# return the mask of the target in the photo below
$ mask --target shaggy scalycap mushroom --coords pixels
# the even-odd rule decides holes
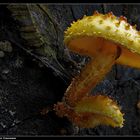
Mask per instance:
[[[91,16],[85,16],[81,19],[77,21],[72,23],[70,27],[65,31],[64,38],[64,44],[68,47],[70,51],[77,53],[81,55],[89,56],[91,58],[90,60],[81,71],[79,75],[74,78],[69,86],[66,91],[62,102],[55,105],[55,110],[60,117],[65,116],[69,118],[72,122],[80,127],[84,127],[89,128],[94,127],[100,125],[109,125],[113,127],[122,127],[124,122],[123,116],[124,114],[120,111],[120,107],[113,100],[108,97],[103,95],[89,96],[90,91],[100,82],[111,69],[114,64],[117,63],[137,68],[140,68],[140,32],[136,30],[136,26],[132,26],[128,23],[126,18],[122,16],[118,18],[111,13],[105,14],[101,14],[96,12]]]

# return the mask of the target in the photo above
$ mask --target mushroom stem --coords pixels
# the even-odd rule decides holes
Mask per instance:
[[[118,57],[120,55],[119,51],[120,52],[117,45],[112,42],[107,41],[103,40],[102,43],[102,47],[99,48],[96,56],[94,56],[94,60],[92,57],[90,61],[87,65],[86,65],[78,76],[74,78],[70,85],[66,91],[65,93],[64,100],[69,106],[74,107],[78,101],[80,101],[83,97],[87,96],[91,89],[95,87],[105,76],[110,70],[115,61]]]

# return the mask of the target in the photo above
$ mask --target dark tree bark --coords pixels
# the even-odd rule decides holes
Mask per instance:
[[[6,40],[10,42],[13,49],[12,52],[4,52],[5,56],[0,59],[0,134],[3,135],[58,135],[93,135],[91,136],[100,135],[140,135],[140,109],[138,109],[136,105],[140,99],[140,70],[132,68],[116,65],[112,69],[112,70],[98,86],[93,90],[92,94],[98,94],[98,93],[109,96],[118,102],[125,114],[125,124],[123,128],[116,128],[101,126],[91,129],[81,129],[74,126],[65,118],[59,118],[54,112],[50,112],[45,116],[40,113],[43,108],[53,106],[53,104],[61,100],[67,87],[70,83],[71,80],[86,63],[88,58],[70,52],[63,44],[63,32],[70,24],[73,21],[83,17],[85,15],[92,15],[95,10],[105,13],[112,11],[116,16],[125,15],[131,24],[137,24],[139,30],[140,26],[139,24],[140,16],[140,9],[139,5],[126,5],[120,4],[116,5],[106,4],[97,4],[65,5],[67,4],[59,5],[46,5],[30,5],[30,11],[33,16],[39,31],[44,34],[45,46],[37,48],[31,45],[31,41],[25,39],[22,35],[21,27],[23,27],[23,20],[15,18],[13,10],[11,10],[9,5],[0,5],[0,41],[2,42]],[[23,5],[23,10],[27,5]],[[29,19],[24,23],[27,24]],[[35,44],[35,39],[32,43]]]

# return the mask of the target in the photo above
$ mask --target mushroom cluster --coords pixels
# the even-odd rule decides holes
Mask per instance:
[[[107,14],[102,14],[95,11],[92,16],[85,16],[81,19],[77,21],[72,23],[70,27],[65,31],[64,41],[65,45],[69,48],[70,51],[77,53],[81,55],[89,56],[91,58],[87,65],[81,70],[80,74],[73,79],[70,85],[67,89],[65,93],[64,97],[62,101],[55,104],[54,109],[59,116],[62,117],[66,116],[70,120],[77,126],[85,128],[89,128],[94,127],[100,125],[109,125],[113,127],[123,127],[124,120],[123,117],[124,114],[120,111],[120,108],[115,101],[106,96],[102,95],[90,96],[91,89],[95,87],[105,76],[111,69],[115,63],[130,66],[136,68],[140,68],[140,32],[136,31],[136,26],[132,26],[128,23],[126,18],[122,16],[118,17],[114,16],[112,12]]]

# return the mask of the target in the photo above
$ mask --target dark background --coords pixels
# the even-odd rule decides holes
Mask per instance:
[[[38,49],[28,46],[28,40],[24,39],[21,35],[20,27],[22,26],[23,22],[21,19],[17,20],[13,14],[13,11],[9,10],[6,5],[0,5],[0,41],[8,40],[11,44],[13,49],[12,53],[5,53],[4,57],[0,58],[0,135],[12,135],[16,136],[18,135],[22,136],[58,135],[82,135],[86,136],[88,135],[92,136],[105,135],[140,135],[140,109],[137,108],[137,104],[140,100],[140,70],[119,65],[115,65],[102,82],[94,89],[92,93],[95,94],[98,92],[105,94],[116,100],[121,107],[123,112],[125,113],[125,123],[123,128],[115,128],[103,126],[99,126],[91,129],[81,129],[72,125],[66,118],[58,118],[53,111],[45,115],[41,115],[41,110],[46,107],[50,107],[62,99],[63,95],[71,80],[86,63],[88,58],[69,52],[63,44],[63,32],[70,24],[73,21],[83,17],[85,15],[92,15],[94,10],[97,10],[102,13],[106,13],[111,11],[117,16],[123,15],[128,18],[128,22],[132,24],[132,25],[137,24],[137,29],[140,29],[140,4],[64,4],[49,4],[45,5],[47,8],[47,12],[38,12],[37,6],[40,7],[36,3],[31,10],[35,15],[37,25],[41,32],[46,31],[45,36],[47,39],[46,51],[51,50],[51,53],[47,53]]]

